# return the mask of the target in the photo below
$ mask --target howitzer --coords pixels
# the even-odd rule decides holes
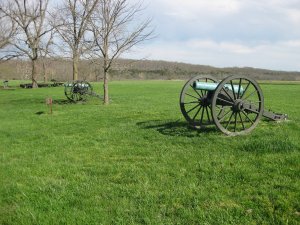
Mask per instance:
[[[228,135],[238,135],[248,133],[256,127],[261,117],[262,116],[275,121],[287,119],[287,114],[275,113],[269,110],[264,110],[264,97],[261,89],[256,81],[246,76],[233,75],[226,78],[218,83],[216,79],[208,75],[206,76],[196,76],[187,81],[182,90],[180,96],[180,105],[181,111],[186,120],[194,127],[202,129],[211,124],[215,124],[219,130]]]
[[[93,92],[93,88],[91,84],[89,82],[83,81],[75,81],[71,82],[68,82],[64,84],[65,89],[64,90],[65,96],[70,100],[75,102],[78,101],[85,101],[89,95],[90,96],[100,97],[100,96]]]

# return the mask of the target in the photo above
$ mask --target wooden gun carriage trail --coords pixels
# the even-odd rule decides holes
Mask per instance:
[[[203,76],[196,76],[187,81],[183,87],[180,96],[180,108],[183,115],[190,125],[196,128],[202,129],[210,125],[216,125],[218,129],[227,135],[233,136],[238,135],[245,134],[253,130],[259,122],[262,116],[274,121],[281,121],[287,119],[287,114],[276,113],[269,110],[264,110],[264,98],[261,88],[255,80],[246,76],[234,75],[227,77],[220,82],[210,75],[205,75]]]

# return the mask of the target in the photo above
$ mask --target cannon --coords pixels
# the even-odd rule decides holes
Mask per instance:
[[[88,96],[92,96],[99,97],[96,93],[93,92],[93,88],[91,84],[89,82],[83,81],[74,81],[72,82],[68,82],[64,84],[64,92],[66,97],[71,101],[77,102],[78,101],[84,101],[86,100]]]
[[[213,77],[209,75],[200,75],[192,78],[186,82],[182,89],[180,96],[180,108],[184,117],[190,125],[198,129],[203,129],[210,125],[215,125],[219,130],[227,135],[234,136],[248,133],[256,127],[262,116],[268,118],[269,120],[280,121],[287,119],[287,114],[277,113],[264,109],[264,98],[261,88],[255,80],[246,76],[236,75],[229,76],[219,82]]]

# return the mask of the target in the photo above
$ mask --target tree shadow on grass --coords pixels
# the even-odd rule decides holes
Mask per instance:
[[[39,115],[45,114],[45,111],[39,111],[34,114]]]
[[[200,129],[190,126],[189,126],[187,122],[177,120],[177,121],[154,120],[153,120],[149,121],[139,122],[135,124],[142,129],[157,130],[160,134],[164,135],[171,136],[190,137],[188,138],[198,137],[204,135],[208,133],[214,133],[218,132],[218,131],[214,125],[211,125],[204,128]]]

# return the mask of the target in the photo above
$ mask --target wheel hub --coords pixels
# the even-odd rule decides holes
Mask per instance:
[[[207,95],[204,95],[200,98],[199,99],[200,105],[204,107],[206,107],[210,105],[209,99],[208,99]]]
[[[236,112],[240,112],[244,110],[244,103],[241,99],[237,99],[234,103],[233,107],[233,111]]]

